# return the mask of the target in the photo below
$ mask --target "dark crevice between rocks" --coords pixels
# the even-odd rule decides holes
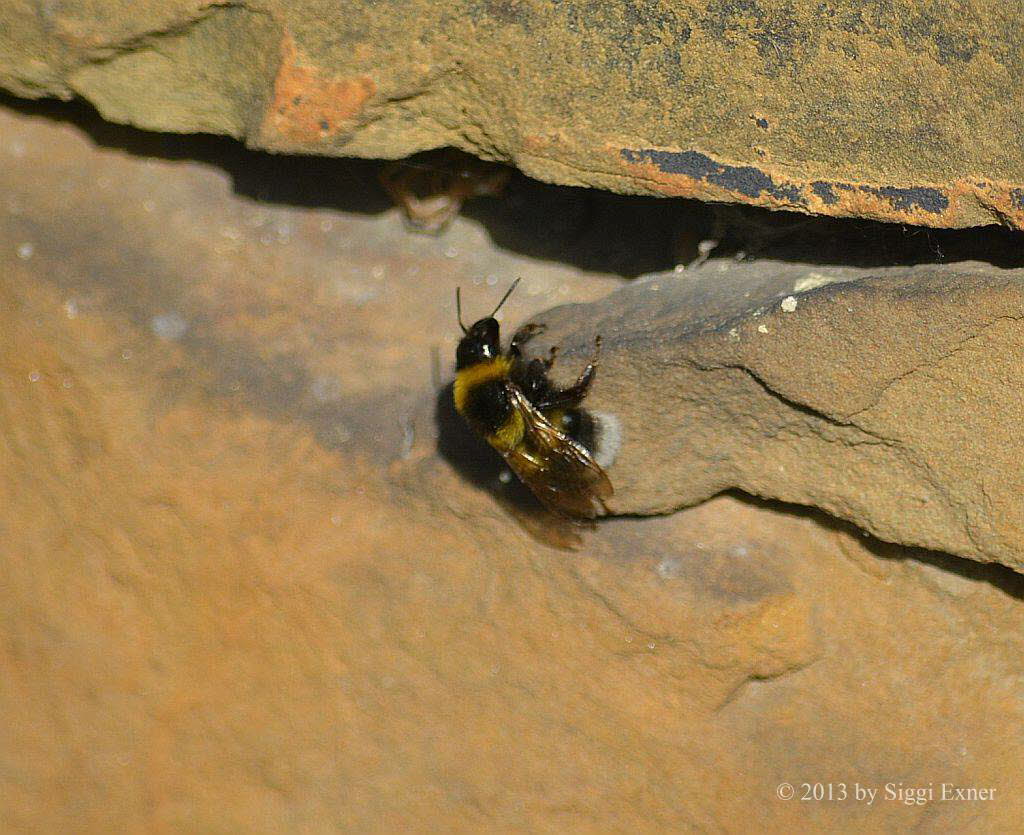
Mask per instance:
[[[771,259],[818,265],[881,266],[978,260],[1002,267],[1024,266],[1024,233],[997,226],[950,230],[769,211],[746,206],[707,204],[692,200],[620,195],[593,189],[549,185],[513,171],[501,196],[474,198],[465,203],[460,214],[483,225],[496,247],[543,260],[565,263],[580,269],[629,277],[666,270],[703,258]],[[380,183],[381,161],[313,156],[279,155],[248,149],[233,139],[205,134],[185,135],[155,133],[107,122],[87,102],[29,101],[0,93],[0,106],[75,125],[99,145],[139,156],[194,161],[221,168],[230,176],[234,192],[259,202],[368,214],[388,211],[395,206]],[[412,169],[430,164],[419,157],[407,163]]]
[[[854,537],[869,551],[879,559],[901,562],[911,561],[931,566],[957,575],[971,581],[986,583],[1017,600],[1024,600],[1024,575],[998,563],[984,563],[944,552],[887,542],[879,539],[850,522],[837,518],[817,508],[757,497],[739,490],[726,491],[731,496],[749,505],[811,520],[824,528]]]
[[[986,583],[1015,600],[1024,600],[1024,575],[998,563],[984,563],[949,553],[884,541],[850,522],[831,515],[817,507],[807,506],[754,495],[738,489],[727,489],[718,494],[728,496],[756,508],[810,520],[823,528],[855,538],[863,547],[880,560],[899,562],[914,562],[934,567],[974,582]],[[623,513],[601,520],[601,525],[613,526],[617,523],[656,518],[649,515],[633,513]]]

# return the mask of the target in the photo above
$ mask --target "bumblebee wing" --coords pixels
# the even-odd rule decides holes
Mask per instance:
[[[529,401],[517,386],[509,384],[508,389],[513,408],[521,415],[524,425],[523,441],[511,450],[504,453],[506,461],[516,474],[547,507],[562,513],[577,517],[594,518],[603,507],[603,500],[613,495],[613,488],[606,474],[584,447],[557,429]]]

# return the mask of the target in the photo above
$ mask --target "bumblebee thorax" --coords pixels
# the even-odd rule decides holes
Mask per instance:
[[[458,370],[454,381],[453,392],[456,410],[465,417],[469,418],[475,410],[472,408],[473,402],[493,397],[496,390],[503,385],[508,378],[512,365],[512,360],[504,356],[499,356],[492,359],[482,361]]]

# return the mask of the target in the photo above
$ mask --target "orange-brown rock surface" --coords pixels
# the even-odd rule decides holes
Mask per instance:
[[[882,544],[820,515],[728,495],[668,517],[607,519],[570,552],[546,544],[530,507],[501,485],[493,459],[447,418],[443,391],[457,334],[452,295],[461,283],[467,308],[487,310],[512,275],[524,280],[502,315],[513,324],[566,301],[598,301],[623,282],[585,264],[598,245],[572,249],[602,214],[578,210],[585,194],[510,191],[503,221],[457,218],[444,238],[411,237],[361,166],[321,168],[312,160],[279,160],[206,141],[178,142],[7,109],[0,116],[0,828],[6,831],[663,830],[1013,830],[1023,817],[1024,640],[1019,629],[1024,579],[1003,566]],[[768,329],[795,328],[815,303],[801,296],[795,313],[765,313]],[[505,229],[530,227],[568,258],[557,262]],[[620,356],[610,350],[593,397],[610,392]],[[623,477],[619,494],[624,503],[642,486]],[[935,365],[934,384],[950,379],[947,365]]]
[[[221,133],[243,138],[251,145],[279,151],[395,158],[432,147],[456,146],[484,157],[509,161],[533,176],[556,183],[759,205],[825,215],[864,217],[940,227],[962,227],[990,223],[1024,227],[1024,166],[1020,155],[1022,58],[1018,7],[998,0],[925,0],[915,3],[797,0],[646,0],[638,3],[430,2],[385,3],[290,0],[53,3],[22,1],[0,8],[0,85],[22,96],[83,96],[108,118],[157,130]]]

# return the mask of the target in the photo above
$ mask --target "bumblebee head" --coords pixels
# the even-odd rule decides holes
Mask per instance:
[[[501,352],[500,346],[499,325],[495,315],[518,284],[520,279],[516,279],[493,311],[491,315],[477,321],[468,329],[463,324],[461,318],[461,299],[459,287],[456,291],[457,312],[459,324],[464,334],[458,345],[456,355],[456,369],[460,370],[481,362],[496,358]]]
[[[476,321],[467,331],[458,344],[456,355],[456,369],[460,370],[475,364],[497,357],[500,353],[499,323],[492,316]]]

